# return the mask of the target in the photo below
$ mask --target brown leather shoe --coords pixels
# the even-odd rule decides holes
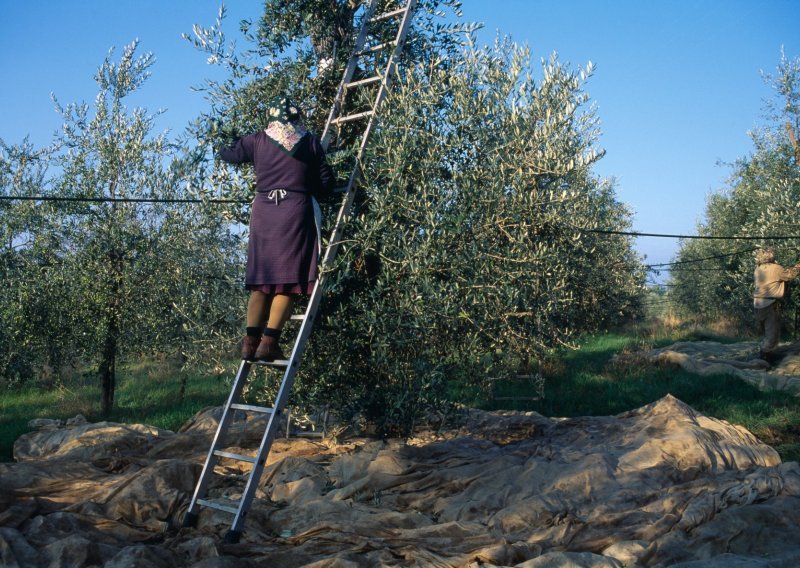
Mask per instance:
[[[282,352],[276,338],[266,335],[262,337],[255,354],[255,359],[259,361],[271,362],[277,360],[285,360],[286,358]]]
[[[255,360],[256,351],[259,345],[260,337],[247,335],[243,337],[241,349],[242,355],[242,359],[247,361],[251,361]]]

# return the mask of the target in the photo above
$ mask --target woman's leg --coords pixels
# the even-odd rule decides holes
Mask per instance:
[[[271,297],[264,293],[259,291],[254,290],[250,292],[250,297],[248,302],[246,319],[248,328],[256,327],[263,330],[267,317],[267,313],[269,308],[269,301]]]
[[[250,294],[248,302],[246,320],[246,335],[242,343],[242,358],[246,360],[253,360],[260,342],[266,319],[269,306],[270,297],[262,292],[253,290]]]
[[[272,298],[267,325],[267,328],[274,329],[280,331],[291,315],[293,304],[293,296],[286,294],[275,294]]]
[[[280,335],[284,325],[291,315],[293,303],[293,296],[285,294],[276,294],[271,297],[268,322],[262,338],[255,355],[257,360],[272,361],[278,359],[282,360],[286,358],[283,354],[279,346]]]

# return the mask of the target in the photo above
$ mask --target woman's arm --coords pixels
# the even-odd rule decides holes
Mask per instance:
[[[328,163],[319,139],[315,136],[312,146],[313,152],[316,158],[317,166],[317,175],[319,182],[319,193],[324,196],[330,194],[334,188],[336,181],[336,177],[332,168]]]
[[[237,164],[249,162],[253,162],[254,148],[254,136],[250,135],[242,138],[238,138],[232,145],[226,147],[222,147],[218,150],[217,154],[219,158],[228,163]]]

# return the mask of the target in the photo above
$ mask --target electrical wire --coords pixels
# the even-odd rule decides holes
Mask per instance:
[[[668,268],[650,269],[650,271],[658,273],[662,272],[733,272],[736,270],[720,267],[698,268],[685,268],[679,267],[675,270]]]

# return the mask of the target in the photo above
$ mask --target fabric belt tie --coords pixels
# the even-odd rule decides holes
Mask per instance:
[[[287,191],[283,189],[273,189],[268,192],[266,196],[268,200],[274,200],[277,206],[279,201],[285,199]]]

